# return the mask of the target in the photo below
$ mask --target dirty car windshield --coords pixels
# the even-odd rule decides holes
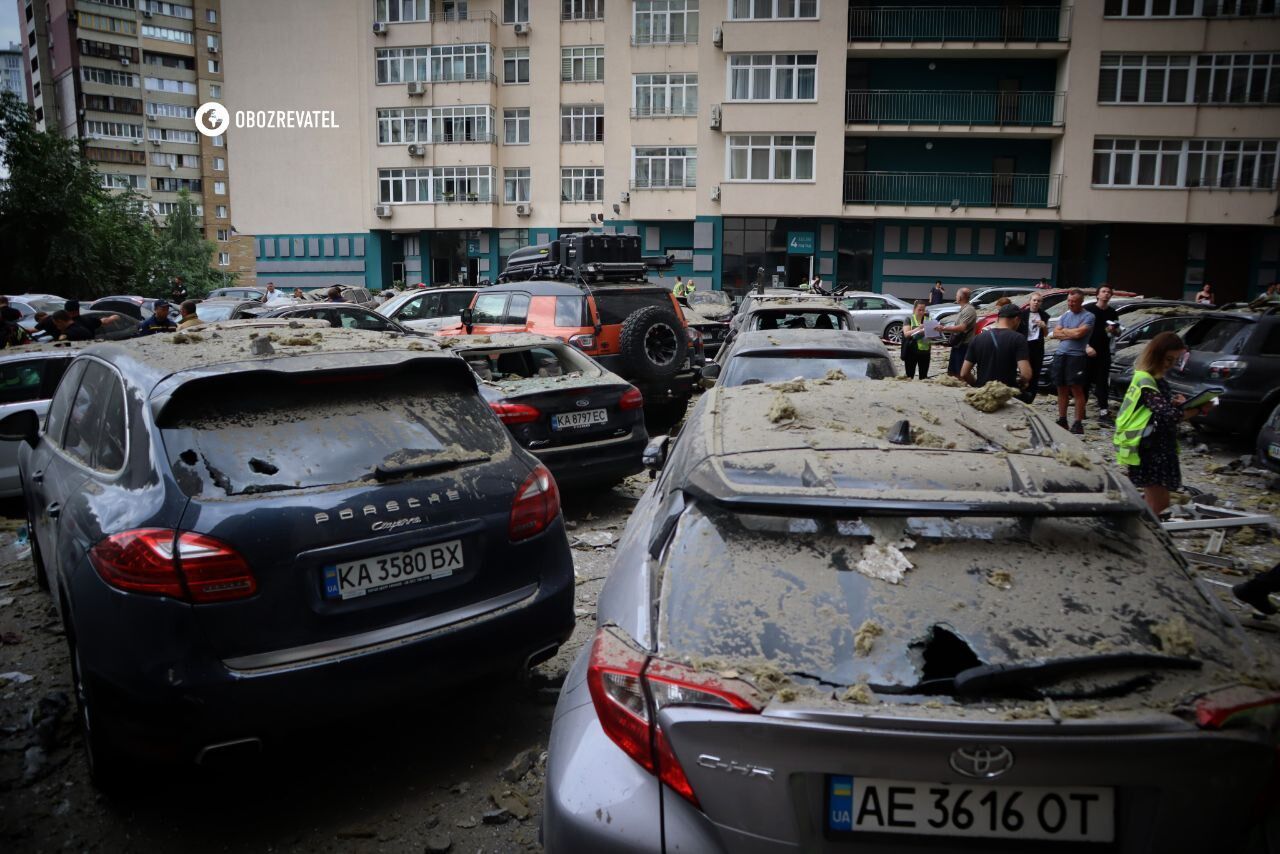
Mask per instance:
[[[425,372],[380,374],[375,372],[283,378],[268,372],[192,382],[180,388],[160,419],[165,448],[177,481],[188,495],[212,498],[346,483],[373,478],[379,467],[400,467],[408,459],[426,462],[450,459],[463,462],[498,453],[504,447],[491,415],[465,374]]]
[[[751,328],[755,330],[796,329],[848,329],[845,315],[841,312],[807,311],[784,311],[767,311],[757,312],[753,318]]]
[[[783,381],[799,377],[807,379],[822,379],[832,371],[841,371],[848,379],[882,379],[893,376],[893,369],[889,360],[882,357],[853,354],[824,354],[812,357],[801,357],[794,352],[782,354],[743,354],[732,358],[721,380],[721,385],[732,386]]]

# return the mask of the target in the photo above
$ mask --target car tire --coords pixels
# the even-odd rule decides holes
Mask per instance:
[[[36,536],[32,515],[29,508],[26,517],[27,521],[28,539],[30,546],[34,578],[38,588],[46,592],[50,591],[50,586],[42,557]]]
[[[90,779],[99,790],[108,795],[123,792],[132,779],[131,766],[112,738],[110,719],[98,701],[97,693],[83,673],[74,634],[68,620],[65,627],[72,672],[72,681],[80,732]]]
[[[890,324],[885,328],[883,337],[888,343],[899,346],[902,342],[903,324],[899,322],[895,322]]]
[[[688,353],[688,341],[683,327],[674,312],[664,306],[652,305],[635,311],[625,319],[621,326],[619,351],[634,376],[641,379],[667,379],[678,372]]]

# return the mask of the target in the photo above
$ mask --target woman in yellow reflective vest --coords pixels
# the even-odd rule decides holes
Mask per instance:
[[[1118,464],[1128,467],[1129,479],[1143,491],[1146,502],[1157,517],[1170,505],[1170,492],[1182,488],[1176,436],[1178,423],[1201,413],[1200,409],[1183,410],[1186,397],[1173,393],[1165,377],[1186,351],[1186,345],[1176,333],[1164,332],[1153,337],[1135,363],[1135,372],[1117,417],[1114,439]]]

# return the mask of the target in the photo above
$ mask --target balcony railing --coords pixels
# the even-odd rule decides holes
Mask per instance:
[[[944,173],[896,172],[845,172],[843,194],[845,204],[889,204],[970,207],[1054,208],[1059,207],[1061,174]]]
[[[434,200],[436,204],[494,204],[497,200],[496,196],[489,193],[443,193],[437,194]]]
[[[487,21],[496,24],[498,19],[493,11],[466,11],[450,8],[442,11],[434,20],[438,21],[449,22],[472,21]]]
[[[431,143],[436,144],[455,144],[478,143],[486,143],[491,144],[496,142],[496,135],[489,133],[467,132],[469,133],[445,134],[437,134],[431,138]]]
[[[630,190],[680,190],[696,188],[696,176],[690,176],[682,177],[661,177],[633,178],[629,184]]]
[[[697,111],[696,106],[690,107],[651,107],[633,107],[630,112],[631,118],[663,118],[686,117],[696,117]]]
[[[634,46],[667,45],[698,44],[698,32],[690,33],[633,33],[630,43]]]
[[[903,5],[902,6],[850,7],[848,41],[964,41],[1037,42],[1066,40],[1069,28],[1063,24],[1071,9],[1057,6],[966,6],[925,6]]]
[[[496,78],[493,73],[487,72],[472,71],[456,72],[451,71],[448,76],[441,77],[437,77],[433,75],[430,81],[433,84],[439,84],[473,82],[486,82],[496,85]]]
[[[912,90],[847,90],[846,119],[847,123],[1025,126],[1048,126],[1061,125],[1064,93],[1049,91],[1011,92],[1007,91]]]
[[[570,135],[562,134],[561,141],[562,144],[593,144],[602,143],[604,135],[601,131],[600,133],[579,133]]]

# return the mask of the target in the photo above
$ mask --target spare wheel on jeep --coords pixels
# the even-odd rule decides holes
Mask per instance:
[[[663,379],[675,375],[686,359],[688,344],[684,328],[672,309],[660,305],[651,305],[639,309],[628,315],[621,325],[619,344],[620,354],[635,377],[645,379]]]

